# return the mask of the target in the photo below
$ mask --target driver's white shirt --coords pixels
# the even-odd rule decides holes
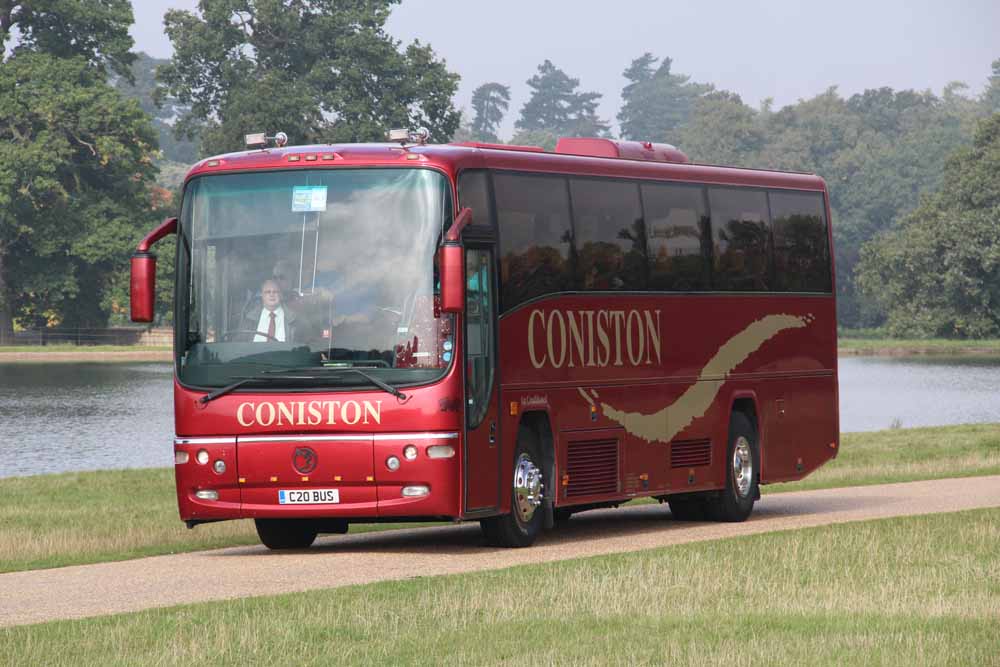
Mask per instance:
[[[279,305],[273,312],[275,313],[275,338],[281,342],[285,342],[286,338],[285,334],[284,315],[283,307]],[[267,333],[269,328],[270,318],[271,311],[263,307],[257,327],[256,331]],[[265,342],[269,340],[266,335],[259,334],[255,334],[252,342]]]

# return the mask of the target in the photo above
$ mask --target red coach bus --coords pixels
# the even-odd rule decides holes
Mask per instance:
[[[176,232],[175,362],[176,486],[181,517],[188,525],[253,517],[262,543],[275,549],[308,547],[319,533],[345,533],[350,523],[415,520],[479,520],[488,543],[519,548],[575,512],[649,496],[668,503],[674,518],[742,521],[750,514],[761,484],[800,479],[837,454],[839,441],[833,253],[825,182],[815,175],[697,165],[671,146],[600,139],[562,139],[553,153],[536,148],[480,144],[424,145],[420,133],[405,133],[398,143],[264,148],[202,160],[188,173],[179,219],[169,219],[141,243],[132,261],[132,319],[151,321],[155,259],[149,247]]]

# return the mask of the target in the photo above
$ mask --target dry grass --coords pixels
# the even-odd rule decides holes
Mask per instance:
[[[187,529],[177,515],[173,468],[87,472],[0,479],[0,527],[0,572],[119,560],[155,555],[258,543],[252,521],[244,520],[202,525],[194,530]],[[391,524],[376,524],[367,526],[352,526],[352,532],[390,529],[398,526]]]
[[[763,492],[775,492],[851,486],[993,474],[1000,473],[1000,424],[974,424],[953,426],[905,429],[892,429],[884,431],[842,434],[839,458],[829,462],[803,481],[765,486]]]
[[[0,631],[0,655],[16,656],[14,664],[122,664],[541,664],[592,665],[621,664],[796,664],[977,665],[1000,664],[1000,560],[995,556],[1000,537],[1000,510],[979,511],[851,524],[687,545],[649,551],[458,576],[417,579],[309,593],[215,603]]]

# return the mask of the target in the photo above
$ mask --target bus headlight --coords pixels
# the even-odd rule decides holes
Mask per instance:
[[[403,452],[404,456],[407,460],[412,461],[416,459],[418,455],[417,447],[412,444],[407,444],[404,448]]]
[[[226,469],[226,463],[220,459],[215,461],[213,465],[213,469],[217,474],[221,474],[225,473]]]
[[[199,464],[204,465],[208,463],[209,459],[209,454],[206,449],[202,449],[197,452],[196,459]]]
[[[399,458],[395,456],[391,456],[387,458],[386,463],[387,468],[391,471],[395,471],[398,470],[401,464]]]

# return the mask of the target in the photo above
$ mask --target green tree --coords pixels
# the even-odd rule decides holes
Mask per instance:
[[[149,186],[155,172],[156,139],[147,117],[134,100],[126,100],[106,82],[110,71],[128,78],[133,58],[128,28],[133,18],[128,0],[51,0],[44,2],[0,3],[0,33],[6,51],[14,33],[21,37],[0,65],[0,345],[12,341],[14,319],[26,325],[58,321],[70,325],[102,326],[107,320],[106,289],[127,265],[128,249],[151,220]]]
[[[595,114],[601,94],[594,92],[578,92],[579,80],[569,76],[547,59],[538,68],[538,73],[526,82],[532,90],[531,97],[521,110],[521,116],[514,126],[521,131],[544,131],[560,136],[595,136],[607,134],[609,126]]]
[[[703,96],[694,101],[692,114],[688,123],[666,137],[672,138],[693,160],[704,163],[731,165],[751,167],[760,165],[759,154],[763,146],[765,137],[758,114],[750,107],[744,104],[738,95],[725,91],[716,91]]]
[[[919,207],[909,215],[902,217],[892,230],[863,247],[858,277],[861,288],[887,309],[889,333],[900,336],[975,338],[1000,336],[1000,112],[980,124],[972,146],[958,151],[945,164],[943,185],[938,192],[923,199]]]
[[[106,83],[104,76],[82,57],[64,58],[21,50],[0,66],[0,291],[0,340],[10,341],[14,315],[25,325],[38,325],[54,320],[70,326],[104,326],[109,314],[103,295],[117,274],[127,271],[128,251],[151,220],[150,185],[155,173],[156,137],[148,119],[135,100],[127,100]]]
[[[396,0],[297,0],[285,3],[268,0],[200,0],[198,13],[171,9],[165,16],[165,30],[175,49],[173,60],[156,71],[165,93],[191,108],[175,126],[182,137],[200,135],[203,153],[213,154],[243,148],[243,134],[253,131],[286,131],[292,143],[384,140],[388,128],[427,126],[434,141],[448,140],[458,127],[460,115],[451,102],[459,77],[449,71],[429,47],[417,41],[400,50],[400,43],[390,37],[383,27]]]
[[[126,78],[131,76],[130,68],[135,56],[131,51],[133,41],[128,32],[133,20],[132,7],[129,0],[0,0],[0,38],[6,49],[13,27],[20,34],[20,41],[13,49],[14,56],[21,51],[45,53],[57,58],[82,57],[91,65],[103,71],[109,69]]]
[[[697,99],[713,90],[713,85],[693,83],[687,75],[671,73],[672,59],[664,58],[656,68],[657,58],[648,52],[633,61],[623,74],[629,82],[622,90],[623,105],[617,117],[621,126],[622,136],[629,139],[659,141],[665,140],[674,130],[688,122]]]
[[[495,142],[499,141],[496,133],[503,118],[509,107],[510,95],[509,87],[492,81],[479,86],[472,94],[472,106],[475,112],[471,128],[474,135],[479,141]]]

